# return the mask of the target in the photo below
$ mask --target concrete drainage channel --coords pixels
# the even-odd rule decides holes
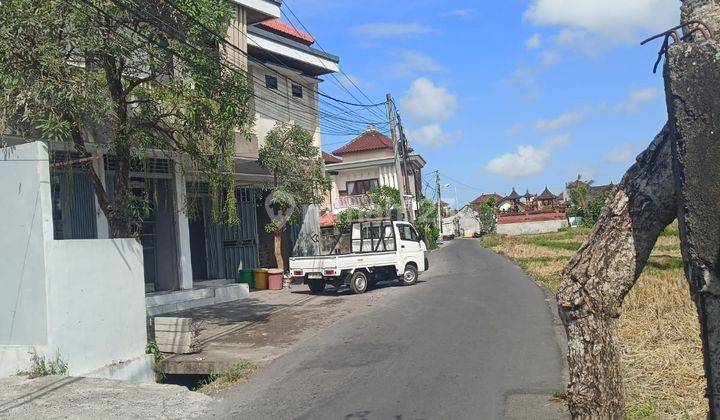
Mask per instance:
[[[208,394],[216,393],[245,381],[262,365],[280,355],[276,354],[266,357],[261,357],[248,350],[260,344],[249,341],[245,342],[241,340],[228,345],[227,342],[241,337],[246,330],[259,329],[264,326],[271,330],[274,323],[281,323],[284,318],[277,315],[297,309],[323,296],[306,296],[283,305],[275,309],[263,312],[254,316],[251,311],[245,320],[221,326],[222,322],[217,322],[194,339],[191,337],[195,321],[190,318],[180,318],[184,314],[179,313],[177,318],[167,317],[155,317],[153,324],[155,339],[161,338],[166,343],[173,343],[172,349],[179,352],[185,351],[189,354],[158,353],[164,357],[158,362],[158,383],[183,386],[192,391],[198,391]],[[323,308],[327,304],[336,302],[321,302]],[[184,348],[178,347],[178,343],[189,346]],[[223,351],[219,353],[215,347],[222,347]],[[172,325],[172,331],[168,331],[168,325]],[[158,334],[172,335],[159,337]],[[254,332],[247,335],[258,335]],[[158,327],[164,332],[157,331]],[[198,321],[200,325],[205,321]],[[164,322],[164,326],[157,325]],[[237,348],[230,349],[233,345]],[[170,348],[166,346],[162,350]]]

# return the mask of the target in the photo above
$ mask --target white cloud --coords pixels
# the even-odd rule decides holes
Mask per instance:
[[[457,97],[451,93],[444,87],[436,85],[429,79],[423,77],[415,80],[410,87],[401,98],[402,108],[408,116],[417,122],[425,123],[442,122],[447,120],[456,114],[457,107]]]
[[[350,28],[350,32],[356,35],[375,39],[382,38],[391,38],[413,36],[430,34],[438,32],[435,28],[415,23],[371,23],[357,26]]]
[[[613,148],[604,155],[603,158],[604,161],[610,163],[628,163],[633,159],[634,155],[634,151],[632,145],[628,144],[623,144]]]
[[[441,14],[442,17],[463,18],[470,18],[475,16],[477,12],[475,9],[468,8],[462,9],[451,10]]]
[[[515,152],[511,152],[503,154],[492,159],[486,164],[485,169],[489,172],[498,175],[513,177],[527,177],[536,175],[542,172],[547,166],[551,159],[554,149],[564,146],[570,141],[570,136],[566,135],[556,135],[547,140],[539,146],[525,145],[520,145]]]
[[[560,62],[560,58],[559,54],[553,51],[542,51],[539,55],[539,59],[542,66],[546,68],[551,68],[555,66]]]
[[[528,49],[536,49],[541,47],[542,45],[542,39],[540,34],[535,34],[528,38],[525,42],[525,47]]]
[[[441,145],[448,144],[458,137],[459,137],[459,132],[454,135],[445,131],[444,130],[440,123],[433,123],[421,127],[415,130],[411,130],[410,133],[411,139],[421,144],[432,147],[437,147]]]
[[[547,139],[543,144],[543,148],[554,148],[561,147],[565,146],[569,144],[571,139],[570,135],[566,134],[557,134],[559,135],[554,135]]]
[[[443,127],[443,123],[454,116],[457,110],[457,97],[442,86],[437,85],[427,78],[422,77],[415,80],[401,98],[401,107],[409,119],[411,126],[419,126],[419,128],[409,130],[410,140],[431,147],[447,144],[460,137],[460,133],[448,133]]]
[[[536,100],[540,95],[540,90],[536,79],[537,75],[537,70],[530,67],[523,63],[520,63],[514,70],[511,75],[501,81],[502,84],[508,87],[518,86],[521,87],[522,98],[529,101]]]
[[[660,90],[654,87],[646,87],[648,88],[635,89],[630,91],[627,98],[613,107],[613,111],[622,111],[630,113],[637,112],[640,106],[646,103],[651,102],[660,97]]]
[[[563,113],[556,118],[548,119],[538,119],[535,124],[535,129],[538,131],[555,131],[562,128],[582,122],[587,117],[587,112],[582,110],[573,110]]]
[[[411,76],[420,73],[433,73],[446,71],[447,69],[438,63],[431,57],[413,50],[407,50],[400,53],[399,61],[392,67],[395,74],[402,76]]]
[[[590,33],[608,41],[612,43],[625,43],[636,42],[641,35],[658,33],[679,21],[680,0],[534,0],[523,16],[537,26],[564,26],[580,32],[574,32],[575,37],[582,32]],[[567,32],[564,36],[565,41],[569,40]]]

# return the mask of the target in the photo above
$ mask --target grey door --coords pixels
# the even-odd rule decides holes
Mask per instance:
[[[254,188],[240,188],[236,190],[239,225],[229,225],[212,221],[210,198],[203,192],[204,188],[195,186],[188,186],[188,191],[200,191],[195,197],[198,201],[197,213],[194,220],[196,224],[190,233],[191,249],[197,249],[203,242],[205,246],[204,258],[193,257],[193,262],[206,263],[205,271],[193,268],[194,275],[205,274],[207,278],[194,278],[199,280],[232,279],[236,278],[238,268],[257,268],[259,264],[257,222],[255,192]]]

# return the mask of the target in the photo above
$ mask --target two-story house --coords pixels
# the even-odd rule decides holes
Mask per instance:
[[[235,18],[229,28],[226,40],[233,46],[219,45],[227,62],[238,70],[248,73],[253,86],[253,105],[256,115],[252,138],[236,136],[233,174],[237,188],[239,226],[226,226],[212,221],[208,187],[200,174],[183,170],[176,157],[159,150],[150,151],[150,158],[146,165],[139,165],[131,170],[132,193],[151,196],[149,214],[143,221],[140,239],[143,246],[146,289],[150,315],[173,309],[172,304],[197,298],[198,294],[188,293],[199,287],[219,287],[234,280],[239,266],[247,268],[268,267],[273,263],[267,258],[263,261],[261,251],[268,243],[263,226],[267,217],[260,191],[271,184],[273,178],[258,163],[258,152],[267,133],[278,123],[297,123],[314,133],[317,147],[321,146],[317,93],[321,75],[339,71],[339,58],[312,47],[314,38],[281,22],[281,0],[228,0],[235,6]],[[56,240],[111,238],[108,223],[96,200],[89,177],[84,171],[71,164],[74,157],[65,144],[50,142],[51,159],[60,164],[51,168],[54,231]],[[93,163],[106,188],[112,189],[116,162],[100,135],[90,150],[99,157]],[[9,135],[4,138],[10,144],[32,141]],[[190,201],[198,204],[190,216],[186,204]],[[207,299],[201,299],[191,305],[213,303]]]
[[[414,212],[418,211],[418,202],[422,189],[422,170],[426,163],[422,156],[412,151],[409,154],[401,165],[401,175],[404,179],[399,179],[395,162],[394,143],[390,138],[373,127],[368,127],[365,132],[351,141],[329,154],[324,155],[327,171],[331,178],[332,186],[326,208],[333,215],[349,208],[360,208],[371,204],[367,194],[372,188],[377,187],[387,186],[402,190],[402,185],[406,186],[405,191],[401,191],[401,195],[405,198],[408,208]]]

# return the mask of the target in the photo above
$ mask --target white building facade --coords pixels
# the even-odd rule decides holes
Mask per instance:
[[[332,182],[331,190],[326,205],[328,211],[336,214],[349,208],[359,208],[370,204],[367,194],[372,188],[386,186],[398,189],[404,197],[408,208],[416,213],[422,189],[422,170],[427,163],[419,154],[411,152],[406,159],[401,159],[401,175],[405,178],[400,180],[396,167],[393,141],[383,134],[373,128],[368,128],[365,132],[342,147],[325,156],[326,168]]]

